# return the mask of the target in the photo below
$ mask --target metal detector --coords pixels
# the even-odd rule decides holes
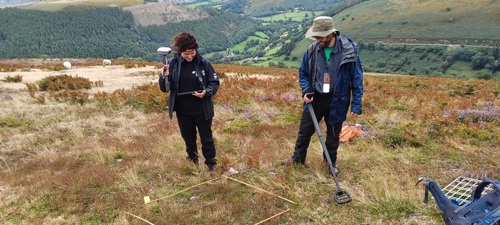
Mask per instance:
[[[333,176],[335,183],[336,183],[337,191],[333,196],[334,200],[339,204],[343,204],[348,203],[352,201],[352,199],[348,193],[346,191],[342,190],[340,186],[331,160],[325,143],[322,135],[321,130],[316,117],[314,111],[312,104],[306,104],[308,108],[314,124],[316,132],[320,140],[323,150],[324,153],[328,163],[330,172]]]

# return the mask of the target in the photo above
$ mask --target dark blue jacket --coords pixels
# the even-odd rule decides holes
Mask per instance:
[[[214,114],[214,107],[212,99],[212,96],[214,96],[219,88],[220,82],[214,69],[209,61],[205,59],[197,52],[195,58],[193,59],[196,63],[196,71],[199,76],[202,77],[203,84],[206,90],[206,94],[203,98],[203,112],[206,120],[213,118]],[[179,88],[179,84],[181,63],[184,61],[180,53],[176,53],[173,58],[169,62],[169,76],[167,76],[170,83],[170,92],[168,108],[169,112],[169,116],[172,120],[173,111],[175,103],[175,96],[177,95]],[[165,78],[166,77],[160,76],[159,81],[160,89],[166,93]]]
[[[330,124],[345,122],[350,105],[351,107],[351,112],[355,112],[359,115],[362,114],[363,79],[363,72],[357,47],[352,40],[345,36],[339,35],[337,38],[336,46],[340,47],[339,52],[341,58],[334,81],[334,94],[332,102],[330,106]],[[302,91],[302,95],[315,91],[312,85],[312,78],[311,74],[317,73],[315,60],[323,60],[319,57],[323,57],[324,52],[319,46],[317,42],[313,42],[308,48],[303,58],[299,71],[299,81]],[[307,106],[303,108],[307,111]]]

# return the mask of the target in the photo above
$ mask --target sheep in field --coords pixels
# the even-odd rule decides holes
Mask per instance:
[[[104,59],[103,62],[103,67],[108,66],[106,65],[111,65],[111,60],[109,59]]]
[[[63,64],[64,67],[69,70],[69,68],[70,70],[72,66],[70,62],[69,61],[65,61]]]

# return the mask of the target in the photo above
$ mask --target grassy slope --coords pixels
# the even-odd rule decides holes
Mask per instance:
[[[414,0],[401,1],[389,0],[378,0],[376,1],[368,1],[346,10],[334,16],[337,27],[344,33],[355,38],[445,38],[498,39],[500,36],[500,13],[500,5],[496,0],[488,1],[464,0],[456,1]]]
[[[189,8],[194,8],[207,5],[210,3],[207,2],[199,2],[195,3],[187,4],[185,6]]]
[[[287,1],[285,0],[276,0],[271,2],[267,0],[250,0],[250,7],[248,8],[259,8],[264,6],[271,5],[274,3],[282,3]]]
[[[422,0],[378,0],[361,3],[334,16],[337,28],[346,34],[354,38],[435,38],[496,39],[500,36],[500,13],[500,4],[495,0],[488,0],[478,1],[472,0],[450,1]],[[137,5],[141,5],[143,1],[137,0],[78,0],[74,1],[60,0],[48,0],[20,6],[24,8],[48,10],[61,10],[67,8],[105,7],[111,5],[117,5],[123,7]],[[252,0],[249,8],[257,8],[270,3],[263,0]],[[290,15],[286,18],[300,19],[293,17],[297,15]],[[286,0],[280,0],[276,2],[283,2]]]
[[[308,166],[281,166],[278,161],[288,158],[292,153],[301,113],[300,92],[297,85],[296,70],[248,67],[229,65],[214,65],[220,75],[232,72],[242,75],[236,78],[223,77],[220,90],[214,98],[216,114],[213,127],[221,174],[231,167],[240,172],[234,178],[296,202],[291,203],[245,185],[225,179],[202,183],[221,176],[209,174],[204,166],[197,168],[185,159],[184,145],[175,120],[168,119],[163,111],[146,113],[149,104],[147,99],[165,104],[167,100],[154,83],[130,92],[123,90],[109,96],[108,101],[102,94],[100,102],[90,102],[81,105],[55,101],[47,95],[45,104],[40,104],[26,92],[0,89],[0,94],[5,97],[0,103],[3,109],[0,113],[1,152],[0,171],[0,224],[140,224],[144,222],[128,213],[139,216],[157,224],[253,224],[285,210],[290,211],[271,220],[266,224],[443,224],[439,211],[431,198],[428,206],[422,203],[424,190],[422,186],[414,187],[418,176],[424,175],[436,180],[440,186],[446,185],[458,176],[500,178],[498,120],[476,123],[466,115],[463,121],[450,115],[463,109],[482,109],[500,105],[494,93],[500,87],[498,82],[470,80],[405,77],[365,76],[364,114],[358,120],[369,129],[364,135],[352,142],[342,144],[339,151],[340,185],[353,196],[353,202],[340,206],[331,199],[336,189],[322,162],[321,146],[315,136],[312,140],[307,160]],[[285,79],[262,80],[246,77],[248,73],[271,74]],[[145,195],[159,201],[146,205],[142,202]],[[185,191],[181,191],[196,185],[200,185]]]
[[[198,9],[182,6],[163,3],[151,3],[147,4],[143,4],[126,7],[122,9],[132,12],[136,24],[140,24],[144,26],[155,24],[159,25],[169,23],[179,22],[189,20],[198,20],[209,16],[206,12]]]
[[[499,41],[500,33],[500,14],[494,12],[500,11],[500,4],[494,4],[496,1],[483,1],[477,2],[472,0],[456,1],[430,1],[414,0],[402,1],[381,0],[377,1],[368,1],[346,10],[334,16],[336,26],[341,32],[356,41],[360,38],[367,40],[372,39],[395,42],[407,42],[412,39],[420,39],[410,42],[426,44],[428,39],[435,39],[431,41],[441,43],[446,39],[486,39]],[[458,77],[471,77],[477,72],[461,72],[456,69],[468,69],[471,65],[463,66],[457,65],[445,74],[454,74]],[[306,47],[311,41],[305,39],[299,42],[290,55],[301,58]],[[365,51],[362,55],[366,65],[375,64],[381,59],[381,55],[369,54]],[[425,60],[413,61],[412,67],[418,67],[422,64],[427,65]],[[433,61],[431,65],[438,66],[440,62]],[[300,62],[293,62],[289,65],[298,66]],[[275,61],[284,60],[275,57]]]
[[[267,40],[266,38],[262,38],[258,36],[249,36],[244,42],[238,43],[240,44],[233,46],[234,47],[230,48],[230,51],[238,51],[243,53],[246,45],[248,41],[253,40],[265,41]],[[257,47],[253,47],[248,50],[252,51],[255,51],[255,48]]]
[[[258,17],[258,19],[266,22],[277,21],[281,21],[279,20],[286,21],[289,19],[293,19],[291,20],[299,22],[302,21],[305,17],[307,14],[308,18],[311,18],[312,14],[313,14],[312,11],[301,11],[299,12],[288,12],[275,15],[266,17]],[[315,15],[319,15],[323,13],[323,11],[314,11]]]

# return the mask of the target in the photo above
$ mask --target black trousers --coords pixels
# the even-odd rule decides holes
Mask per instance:
[[[205,159],[205,164],[210,165],[215,165],[216,161],[215,157],[216,155],[216,151],[213,138],[211,126],[212,126],[212,119],[205,120],[203,113],[196,115],[185,115],[176,113],[177,118],[182,138],[183,138],[186,145],[186,151],[190,159],[197,162],[198,161],[197,138],[197,129],[200,136],[202,147],[202,153]]]
[[[337,156],[337,152],[339,145],[339,138],[342,127],[342,123],[329,125],[330,106],[332,98],[332,94],[315,94],[314,101],[312,102],[316,117],[319,124],[324,119],[327,128],[325,144],[334,167],[336,164]],[[299,128],[298,136],[296,141],[295,148],[292,158],[292,162],[304,164],[307,156],[307,150],[309,146],[312,135],[316,132],[312,118],[309,111],[303,110]],[[323,157],[327,157],[324,154],[323,152]]]

